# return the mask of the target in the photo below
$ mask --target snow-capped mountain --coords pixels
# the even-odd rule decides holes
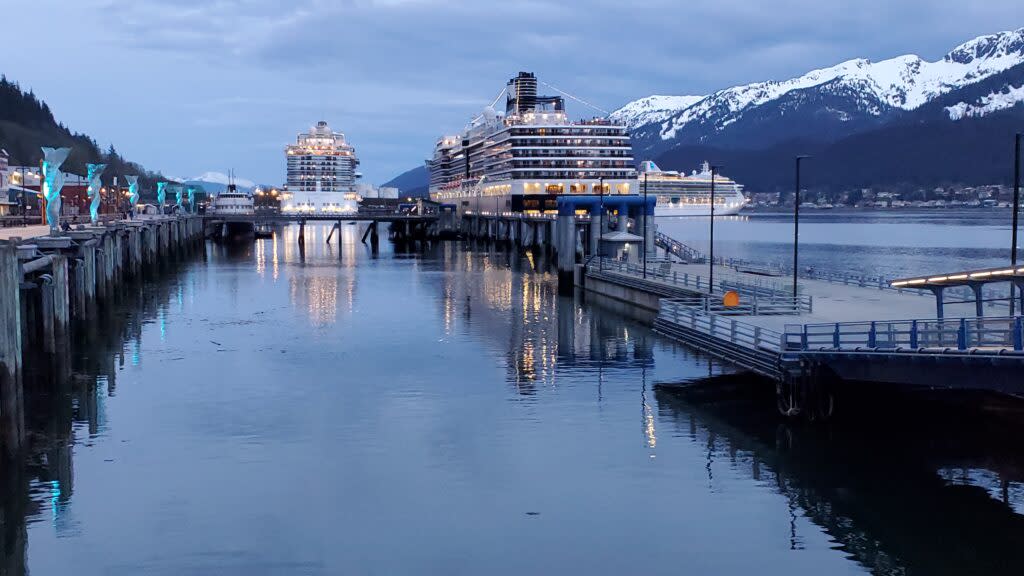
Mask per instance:
[[[226,174],[214,171],[207,171],[200,175],[195,177],[184,180],[189,183],[196,183],[217,185],[221,187],[225,187],[231,182],[231,178]],[[255,182],[242,178],[234,177],[234,184],[241,189],[250,189],[256,186]]]
[[[878,62],[854,59],[783,81],[760,82],[721,90],[702,98],[687,96],[653,96],[629,103],[611,114],[630,126],[639,155],[651,156],[675,146],[690,145],[754,148],[794,139],[832,140],[874,128],[931,101],[1024,63],[1024,27],[1017,30],[979,37],[958,46],[940,60],[931,63],[915,55],[905,55]],[[955,105],[948,111],[951,119],[1004,109],[1024,100],[1024,90],[1008,87],[984,99]]]

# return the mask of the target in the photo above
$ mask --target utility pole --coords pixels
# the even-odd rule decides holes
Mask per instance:
[[[810,157],[806,155],[799,155],[795,157],[795,179],[794,202],[794,228],[793,251],[793,282],[792,293],[795,305],[798,293],[798,256],[799,234],[799,208],[801,201],[801,189],[800,185],[801,175],[801,161]]]
[[[603,199],[604,193],[603,175],[599,177],[599,202],[600,206],[599,219],[599,239],[597,251],[599,262],[599,271],[603,271],[603,255],[602,251],[603,247],[604,209]]]
[[[1011,268],[1015,269],[1014,276],[1016,274],[1018,235],[1019,204],[1020,200],[1020,173],[1021,151],[1021,142],[1024,137],[1024,133],[1019,132],[1015,134],[1014,171],[1014,196],[1013,203],[1011,251]],[[1010,316],[1015,315],[1016,284],[1011,281],[1010,301],[1009,306]]]
[[[709,295],[713,292],[714,262],[714,227],[715,205],[715,176],[718,166],[710,165],[711,181],[710,198],[711,202],[710,215],[711,213],[710,222],[709,255]]]
[[[647,183],[648,175],[646,171],[644,175],[643,198],[644,202],[642,207],[643,229],[643,278],[646,278],[647,264],[647,253],[648,249],[647,242],[648,232],[647,228],[648,224],[647,215]]]

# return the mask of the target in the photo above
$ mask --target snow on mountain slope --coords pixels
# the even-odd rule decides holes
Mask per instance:
[[[629,103],[621,108],[611,113],[610,118],[624,123],[628,126],[632,127],[655,122],[659,122],[695,104],[706,97],[686,95],[681,96],[661,95],[653,95]]]
[[[861,113],[878,117],[891,109],[912,110],[941,95],[981,80],[1024,62],[1024,27],[1017,30],[979,37],[957,46],[940,61],[930,62],[914,55],[905,55],[878,62],[861,59],[850,60],[831,67],[812,71],[802,76],[782,81],[767,81],[729,88],[716,92],[705,98],[654,96],[631,102],[611,115],[626,122],[632,130],[658,123],[660,140],[672,140],[691,124],[704,125],[702,132],[717,132],[738,121],[747,111],[775,101],[796,90],[819,90],[829,93],[839,92],[857,95],[855,105]],[[976,110],[985,114],[984,106]]]
[[[991,93],[979,99],[974,105],[962,101],[952,106],[944,107],[951,121],[956,121],[964,118],[984,116],[997,111],[1007,109],[1024,102],[1024,85],[1017,87],[1011,85],[1004,91]]]
[[[225,186],[229,184],[230,180],[229,175],[219,172],[209,171],[197,176],[186,180],[189,182],[203,182]],[[256,185],[253,181],[235,177],[234,182],[238,188],[254,188]]]

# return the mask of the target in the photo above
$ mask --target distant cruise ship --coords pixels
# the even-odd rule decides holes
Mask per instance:
[[[656,216],[711,216],[711,171],[708,163],[704,161],[699,172],[695,171],[690,175],[672,171],[661,171],[653,161],[645,161],[641,163],[639,180],[641,192],[645,176],[647,180],[647,193],[657,197],[655,212]],[[745,205],[747,200],[742,192],[743,186],[720,174],[715,174],[715,215],[736,215]]]
[[[537,96],[537,78],[532,73],[520,72],[505,87],[506,107],[504,117],[489,107],[469,124],[463,134],[439,138],[432,158],[426,162],[430,177],[429,193],[432,200],[456,205],[459,212],[551,212],[557,209],[557,196],[564,194],[600,194],[626,194],[637,193],[637,182],[630,137],[625,126],[603,118],[573,122],[568,120],[562,96]]]
[[[281,208],[282,213],[335,214],[356,212],[358,207],[357,181],[360,175],[356,170],[359,164],[354,148],[346,142],[344,134],[332,131],[326,121],[319,121],[309,132],[298,134],[295,144],[286,146],[287,172],[286,190],[282,197]]]

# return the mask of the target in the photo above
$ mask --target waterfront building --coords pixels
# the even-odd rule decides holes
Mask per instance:
[[[354,147],[347,143],[343,133],[333,131],[325,121],[320,121],[307,132],[297,135],[296,143],[286,146],[287,175],[285,188],[281,201],[281,212],[288,213],[327,214],[352,212],[358,209],[357,181],[361,175],[356,171],[359,164]]]
[[[488,107],[468,125],[462,134],[441,137],[437,142],[432,158],[426,162],[430,176],[429,193],[432,200],[456,205],[459,211],[498,212],[554,212],[558,196],[567,194],[637,194],[637,180],[630,138],[626,126],[605,118],[576,121],[568,120],[563,97],[538,95],[538,80],[532,73],[521,72],[509,81],[505,89],[506,107],[503,115]]]

